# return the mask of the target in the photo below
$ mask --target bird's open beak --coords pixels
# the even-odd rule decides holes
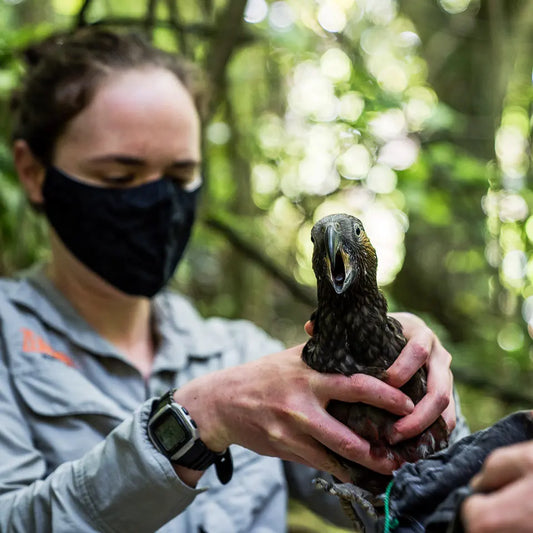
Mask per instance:
[[[328,266],[329,279],[336,293],[339,294],[343,293],[350,284],[353,276],[353,271],[348,254],[344,250],[342,246],[342,237],[334,225],[329,225],[326,229],[324,236],[326,252],[326,259]]]

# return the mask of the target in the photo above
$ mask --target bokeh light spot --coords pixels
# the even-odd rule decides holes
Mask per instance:
[[[373,191],[380,194],[389,194],[395,190],[397,182],[397,178],[396,173],[386,165],[378,164],[371,168],[367,176],[366,183],[368,188]]]
[[[62,15],[72,16],[78,13],[80,9],[82,4],[82,0],[53,0],[52,3],[55,12]],[[9,5],[17,5],[23,2],[25,0],[4,0],[5,3]]]
[[[447,12],[451,14],[458,14],[464,12],[468,8],[470,4],[470,0],[439,0],[441,7]]]
[[[299,187],[301,191],[305,191],[308,194],[325,195],[334,191],[338,188],[340,181],[339,176],[335,169],[331,158],[326,154],[322,152],[316,152],[309,155],[300,162],[298,171],[299,181]]]
[[[517,194],[504,194],[501,195],[499,205],[499,217],[502,222],[515,222],[525,220],[529,213],[529,209],[527,203],[523,197]]]
[[[529,296],[523,301],[522,308],[522,315],[525,322],[529,323],[533,323],[533,296]]]
[[[253,167],[252,172],[252,184],[255,191],[260,194],[271,194],[277,191],[278,183],[278,176],[274,169],[268,165],[264,164],[258,164]]]
[[[393,0],[367,0],[365,6],[365,15],[367,19],[376,24],[387,25],[395,18],[397,11],[397,3]]]
[[[346,81],[350,80],[351,70],[351,62],[347,55],[341,50],[337,48],[331,48],[323,54],[320,60],[320,66],[323,74],[335,82]]]
[[[367,175],[371,166],[371,155],[365,146],[357,144],[351,147],[337,158],[337,167],[339,171],[345,178],[352,179],[361,179]]]
[[[400,46],[405,47],[415,47],[421,45],[421,40],[419,36],[415,32],[411,31],[404,31],[399,34],[398,39]]]
[[[405,71],[400,64],[389,62],[379,72],[377,78],[379,84],[387,91],[395,93],[401,93],[408,87],[408,79]]]
[[[498,129],[495,142],[495,150],[501,165],[505,170],[505,167],[515,167],[522,164],[527,146],[527,141],[523,133],[519,127],[512,125],[507,126],[503,126]]]
[[[436,103],[431,103],[424,99],[414,97],[409,99],[405,105],[404,110],[410,131],[418,131],[422,129],[425,123],[433,114],[436,107]]]
[[[523,347],[524,340],[524,336],[521,328],[517,324],[513,323],[509,323],[504,326],[499,332],[497,336],[497,341],[499,345],[503,350],[508,351],[514,351],[518,350]]]
[[[531,243],[533,243],[533,216],[530,216],[527,221],[525,225],[525,230],[528,238]]]
[[[214,122],[208,126],[206,134],[208,140],[214,144],[221,145],[226,144],[229,140],[231,136],[231,131],[227,123],[221,122]]]
[[[269,11],[268,20],[271,27],[279,31],[288,31],[294,23],[295,19],[295,15],[290,5],[283,1],[277,1],[272,4]]]
[[[505,254],[502,263],[502,272],[505,278],[511,281],[522,280],[524,277],[526,272],[527,258],[525,253],[520,250],[513,250]]]
[[[419,148],[418,144],[412,139],[405,137],[407,138],[393,140],[386,143],[381,149],[379,153],[378,162],[397,170],[405,170],[414,164],[418,156]]]
[[[365,106],[365,102],[363,98],[359,93],[355,92],[348,92],[340,97],[339,102],[339,117],[343,119],[351,122],[355,122],[360,116],[363,111]]]
[[[370,130],[375,137],[383,141],[391,140],[405,135],[406,131],[406,121],[404,113],[398,109],[390,109],[390,110],[377,114],[376,117],[369,121]]]
[[[288,102],[291,109],[304,116],[309,116],[317,120],[326,121],[332,121],[337,117],[338,101],[334,92],[332,81],[323,75],[319,68],[309,61],[301,64],[295,69],[294,82],[288,94]]]
[[[254,24],[263,21],[266,17],[268,13],[268,6],[265,0],[248,0],[246,6],[244,15],[244,19],[246,22]]]
[[[346,16],[342,8],[333,2],[327,2],[320,7],[317,16],[318,22],[322,28],[329,32],[335,33],[339,33],[345,28],[347,20],[346,21]]]

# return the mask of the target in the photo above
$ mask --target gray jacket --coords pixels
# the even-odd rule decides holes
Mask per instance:
[[[279,459],[261,456],[239,446],[231,446],[235,468],[233,480],[226,487],[219,484],[212,466],[203,476],[196,490],[180,482],[168,460],[153,447],[146,434],[147,419],[156,398],[172,387],[177,387],[202,374],[240,364],[257,357],[281,350],[282,345],[248,322],[217,319],[204,320],[185,299],[173,293],[163,292],[153,300],[153,309],[159,342],[151,376],[146,381],[127,359],[93,330],[37,268],[18,280],[0,280],[0,532],[161,532],[254,533],[283,532],[286,528],[286,503],[288,490],[324,515],[345,520],[336,499],[313,490],[311,480],[317,472],[295,464],[283,464]]]
[[[172,387],[177,387],[202,374],[242,363],[249,359],[281,350],[283,346],[247,321],[203,320],[184,298],[165,292],[154,299],[154,310],[159,346],[150,378],[146,381],[124,356],[102,338],[77,314],[69,303],[47,280],[39,268],[21,280],[0,280],[0,531],[25,533],[46,531],[63,532],[102,531],[109,532],[199,532],[285,532],[287,489],[282,462],[275,458],[261,456],[239,446],[231,446],[235,469],[233,480],[228,485],[221,486],[212,467],[205,473],[196,491],[182,483],[167,460],[153,447],[146,434],[146,424],[154,399]],[[297,469],[288,476],[295,482],[301,481],[304,493],[314,473],[310,469]],[[337,507],[333,513],[342,516]]]

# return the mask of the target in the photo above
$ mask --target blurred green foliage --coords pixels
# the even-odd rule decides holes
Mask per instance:
[[[18,54],[27,43],[57,29],[68,29],[80,24],[103,24],[145,32],[160,46],[186,55],[206,69],[213,95],[204,131],[204,187],[201,221],[174,285],[194,299],[202,313],[249,318],[288,343],[304,342],[303,324],[312,310],[313,277],[309,231],[315,219],[334,211],[347,211],[361,218],[379,254],[379,278],[393,309],[411,310],[427,319],[453,355],[464,409],[473,430],[489,424],[513,409],[531,408],[533,309],[533,229],[530,152],[531,136],[533,3],[523,0],[492,2],[485,0],[248,0],[202,0],[197,2],[113,0],[0,0],[0,272],[6,275],[46,256],[44,223],[29,209],[18,187],[9,154],[9,96],[23,70]],[[276,273],[276,269],[304,287],[300,294]]]

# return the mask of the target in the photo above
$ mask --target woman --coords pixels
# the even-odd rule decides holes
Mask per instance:
[[[52,39],[33,49],[27,79],[17,97],[13,153],[16,169],[29,201],[45,213],[50,225],[51,261],[1,285],[0,312],[2,340],[0,410],[4,427],[0,439],[0,530],[19,531],[260,531],[285,531],[286,480],[298,496],[308,491],[315,469],[327,470],[342,480],[348,476],[324,447],[384,473],[398,466],[368,454],[368,444],[327,414],[325,407],[330,399],[366,402],[405,416],[397,424],[398,440],[418,433],[442,413],[451,429],[455,423],[449,355],[422,322],[409,314],[399,314],[410,342],[390,371],[388,384],[367,376],[322,376],[305,367],[300,358],[301,346],[283,351],[281,345],[246,321],[203,320],[184,299],[163,289],[183,254],[193,222],[199,184],[200,132],[196,93],[185,64],[136,38],[99,30],[83,30],[71,36]],[[397,389],[424,363],[429,369],[428,394],[416,407]],[[308,498],[332,517],[339,512],[333,498],[313,493]]]

